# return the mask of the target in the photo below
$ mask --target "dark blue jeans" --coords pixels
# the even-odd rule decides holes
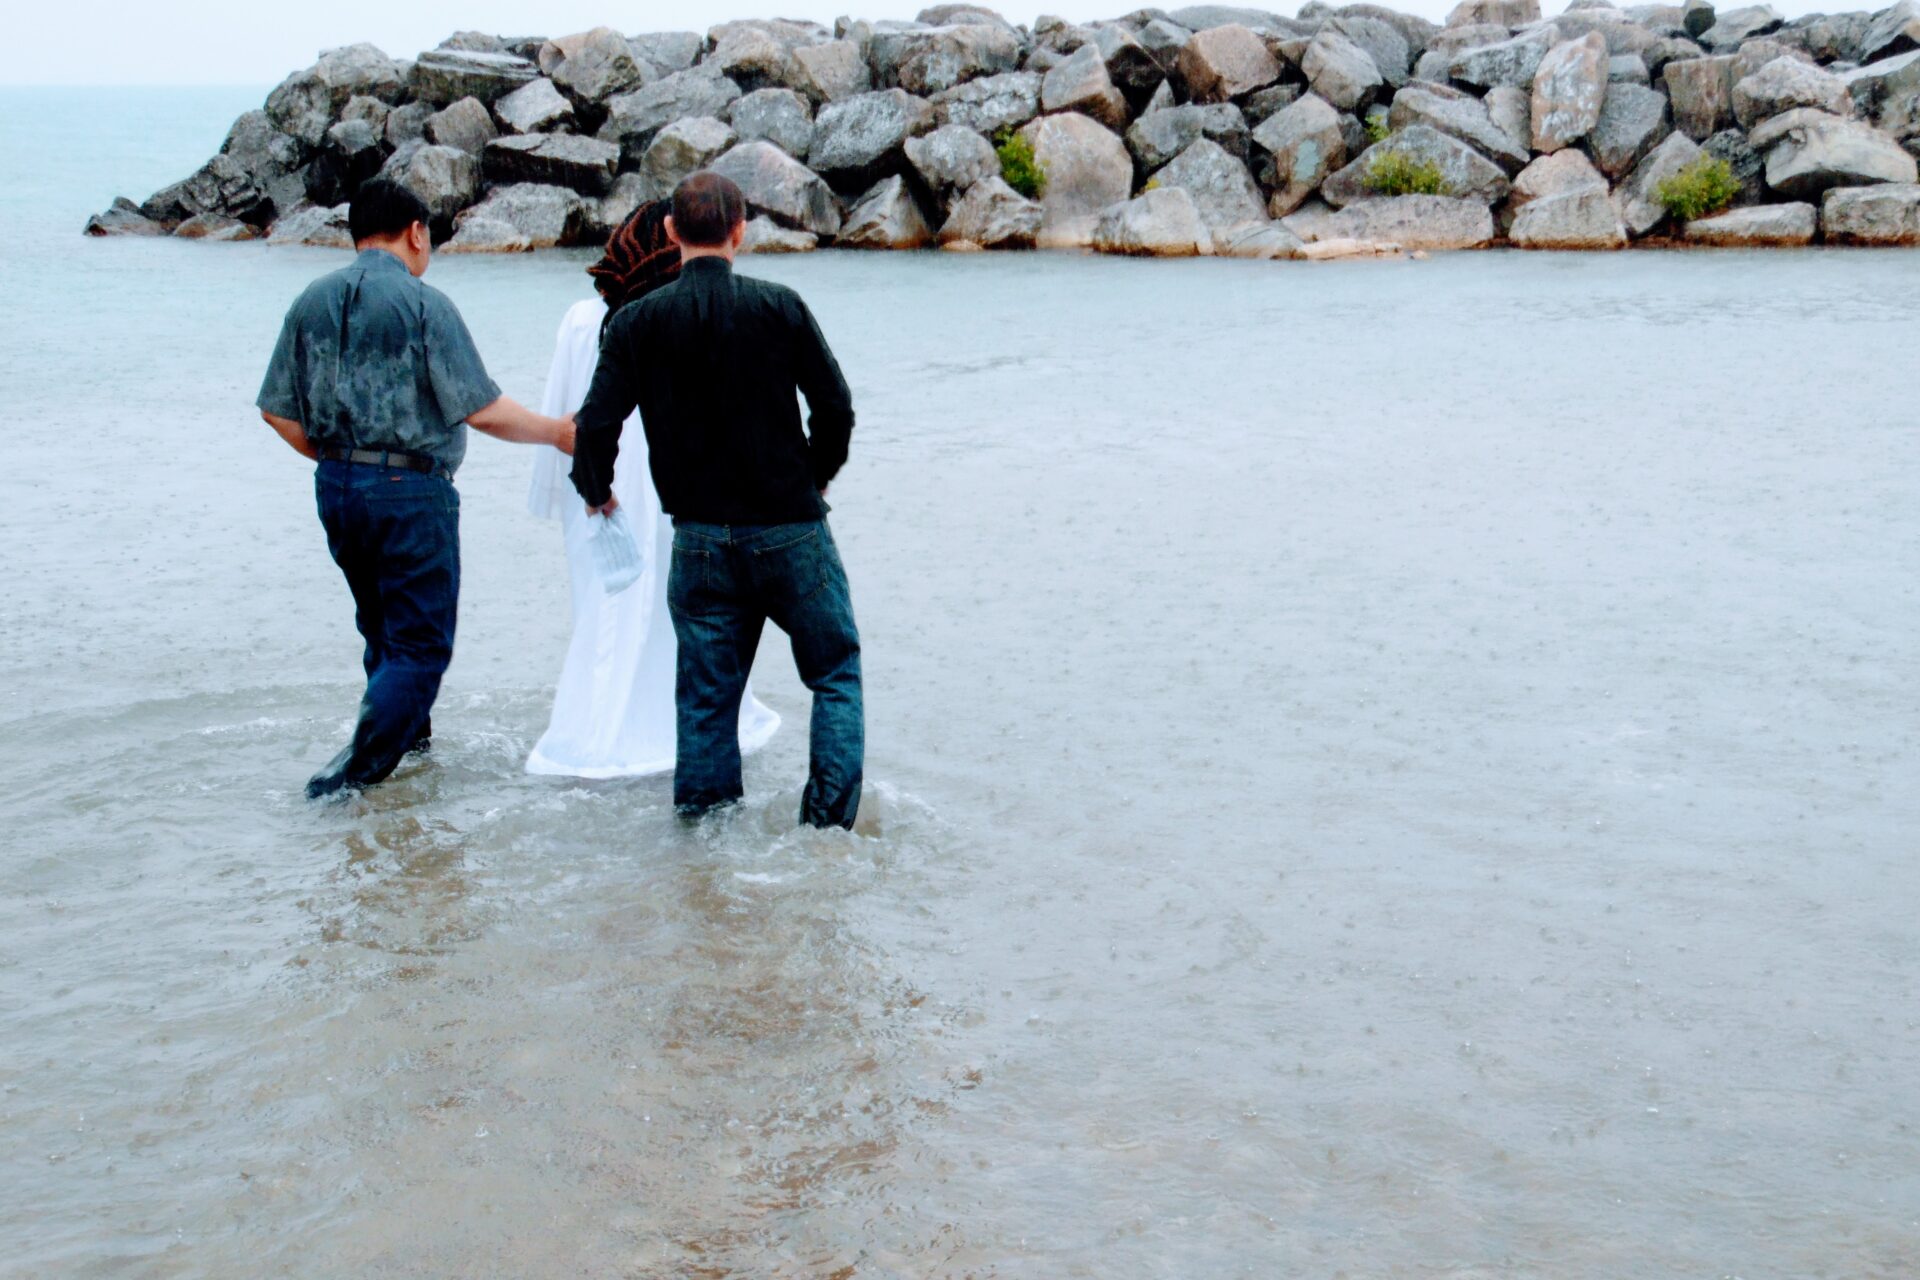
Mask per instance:
[[[317,506],[333,558],[343,572],[356,606],[356,622],[365,642],[366,688],[352,742],[307,785],[310,798],[375,784],[389,776],[404,755],[428,735],[430,713],[453,650],[459,585],[458,496],[448,477],[327,460],[319,464],[315,480]]]
[[[738,721],[743,694],[766,620],[771,620],[788,635],[800,677],[813,694],[809,780],[802,800],[801,821],[811,826],[851,828],[857,813],[863,783],[864,724],[859,643],[844,566],[825,521],[769,526],[723,526],[677,521],[668,590],[670,610],[678,643],[675,805],[689,815],[739,799],[743,793]]]

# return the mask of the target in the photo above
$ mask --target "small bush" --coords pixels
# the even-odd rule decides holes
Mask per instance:
[[[1390,136],[1392,131],[1389,126],[1389,114],[1385,109],[1376,108],[1367,114],[1364,121],[1366,136],[1372,145],[1386,140]]]
[[[1385,196],[1418,195],[1451,195],[1452,189],[1441,169],[1435,163],[1418,161],[1403,153],[1389,151],[1377,154],[1369,164],[1364,181],[1366,187],[1375,194]]]
[[[1670,216],[1681,221],[1690,221],[1710,216],[1726,209],[1742,189],[1728,162],[1721,158],[1703,155],[1657,185],[1654,197]]]
[[[1044,192],[1046,181],[1044,170],[1037,161],[1031,143],[1009,129],[1002,129],[994,141],[1003,179],[1014,191],[1029,199],[1038,199]]]

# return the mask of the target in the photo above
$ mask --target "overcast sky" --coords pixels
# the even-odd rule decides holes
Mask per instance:
[[[504,34],[557,35],[605,24],[632,34],[645,30],[704,30],[714,22],[736,17],[803,16],[830,23],[835,14],[799,3],[763,3],[758,0],[477,0],[321,0],[317,3],[264,5],[255,0],[190,0],[184,5],[159,5],[150,0],[94,0],[77,10],[43,0],[14,6],[6,24],[12,54],[0,70],[0,84],[270,84],[313,62],[319,49],[369,40],[394,56],[411,56],[463,28]],[[1008,5],[1001,8],[1012,20],[1030,23],[1038,12],[1053,12],[1077,21],[1116,15],[1136,8],[1141,0],[1048,0],[1041,10]],[[849,10],[867,18],[912,17],[926,0],[870,0]],[[1455,0],[1386,0],[1405,11],[1441,19]],[[1773,0],[1789,16],[1810,11],[1814,0]],[[1281,13],[1294,13],[1301,0],[1274,5]],[[1561,0],[1544,0],[1549,14],[1565,7]]]

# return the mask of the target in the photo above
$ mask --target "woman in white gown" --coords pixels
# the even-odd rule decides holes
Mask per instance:
[[[632,523],[645,564],[638,580],[615,596],[605,592],[589,545],[593,522],[569,480],[569,458],[547,446],[538,450],[528,503],[535,516],[560,520],[570,574],[573,626],[549,726],[527,760],[528,773],[593,778],[627,777],[670,771],[675,761],[675,638],[667,608],[667,569],[671,559],[672,529],[651,482],[645,437],[636,414],[623,428],[613,490]],[[672,280],[679,270],[678,252],[664,234],[665,203],[645,205],[610,236],[607,254],[589,270],[601,296],[572,306],[560,327],[542,411],[555,417],[573,414],[583,403],[594,372],[604,319],[617,308]],[[741,708],[740,733],[743,753],[764,745],[779,728],[779,716],[753,696],[750,685]]]

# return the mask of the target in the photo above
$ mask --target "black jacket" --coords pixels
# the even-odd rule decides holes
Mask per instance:
[[[572,482],[588,504],[602,505],[609,496],[622,425],[637,405],[649,445],[652,476],[664,510],[677,519],[720,524],[776,524],[819,520],[827,510],[820,494],[846,461],[854,417],[849,389],[816,323],[798,294],[783,286],[739,275],[719,256],[690,260],[675,282],[621,309],[608,325],[589,393],[578,414]],[[796,392],[805,395],[810,410],[809,431],[802,431]]]

